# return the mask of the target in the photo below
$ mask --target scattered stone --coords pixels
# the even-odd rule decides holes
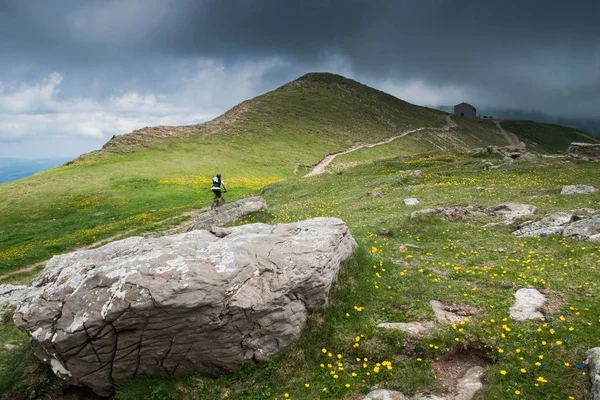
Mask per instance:
[[[482,379],[484,370],[482,366],[474,366],[468,370],[464,376],[458,381],[456,388],[458,393],[452,398],[455,400],[469,400],[473,398],[477,391],[479,391],[483,386],[481,379]]]
[[[570,237],[583,240],[595,235],[600,234],[600,216],[596,216],[588,219],[582,219],[569,224],[565,227],[562,234],[566,237]]]
[[[415,245],[406,243],[395,248],[394,247],[394,251],[399,252],[403,252],[407,250],[408,248],[419,249],[420,249],[420,246]]]
[[[511,234],[520,237],[528,237],[543,236],[555,234],[562,234],[566,225],[574,221],[574,215],[569,213],[559,212],[551,215],[539,221],[528,221],[518,226],[518,229]]]
[[[538,208],[532,205],[513,203],[502,203],[488,208],[487,207],[484,211],[487,215],[504,217],[505,219],[514,221],[516,219],[521,217],[535,214]]]
[[[466,216],[470,214],[470,210],[464,207],[448,207],[444,208],[425,209],[416,211],[411,214],[411,219],[416,219],[419,215],[423,215],[432,214],[437,215],[449,221],[457,221],[461,220]]]
[[[595,160],[600,159],[600,144],[581,143],[575,142],[568,147],[567,152],[568,154],[575,157],[582,157]]]
[[[267,209],[266,201],[261,197],[251,197],[239,200],[231,203],[227,203],[219,207],[217,211],[209,211],[198,215],[192,224],[191,229],[210,229],[211,226],[222,226],[230,224],[236,220],[249,214]]]
[[[6,343],[8,344],[4,344],[3,348],[8,351],[12,350],[20,346],[16,345],[13,344],[8,343]]]
[[[379,190],[375,190],[371,192],[367,192],[367,196],[372,197],[382,197],[384,193]]]
[[[423,170],[401,170],[397,172],[404,175],[406,175],[407,177],[418,178],[422,178],[424,175],[422,171]]]
[[[91,387],[98,395],[109,395],[116,383],[139,376],[171,376],[195,372],[215,374],[234,370],[243,365],[264,362],[298,338],[305,324],[308,311],[326,306],[331,287],[338,274],[341,263],[350,257],[356,244],[344,222],[336,218],[316,218],[296,223],[275,225],[251,224],[231,228],[231,233],[220,239],[205,229],[153,239],[134,237],[114,242],[96,249],[80,251],[53,257],[32,284],[42,290],[42,295],[28,297],[18,305],[14,315],[15,326],[27,330],[36,356],[51,366],[57,375],[74,385]]]
[[[373,391],[366,395],[362,400],[410,400],[400,392],[387,390],[383,389],[379,389],[374,391]]]
[[[435,317],[437,323],[450,325],[455,323],[459,323],[466,318],[473,316],[476,312],[473,308],[463,305],[445,305],[440,302],[432,299],[429,303],[433,309]]]
[[[591,393],[591,400],[600,400],[600,347],[596,347],[591,349],[586,352],[586,359],[585,364],[589,371],[589,374],[592,386]]]
[[[537,154],[530,152],[525,152],[527,153],[519,154],[521,155],[517,158],[520,160],[535,160],[539,158],[540,156]]]
[[[404,204],[408,206],[414,206],[420,204],[420,202],[418,199],[414,198],[407,198],[405,199],[404,200]]]
[[[593,186],[581,185],[566,185],[564,186],[563,186],[560,194],[563,195],[585,194],[590,194],[595,192],[596,191],[594,187]]]
[[[413,185],[409,185],[405,187],[404,190],[409,191],[413,191],[419,188],[417,187],[419,186]]]
[[[523,321],[531,319],[536,319],[543,318],[543,314],[538,310],[542,308],[546,302],[546,296],[541,293],[537,290],[533,288],[521,288],[516,292],[514,305],[510,307],[510,317],[517,321]]]
[[[394,323],[390,323],[384,322],[377,325],[378,328],[395,329],[403,331],[407,333],[412,336],[417,337],[425,336],[435,325],[433,322],[426,321],[424,322]]]

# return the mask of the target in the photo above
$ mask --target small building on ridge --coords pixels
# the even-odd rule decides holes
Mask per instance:
[[[476,108],[473,106],[467,103],[463,103],[453,106],[454,114],[455,116],[466,117],[475,118],[476,116]]]

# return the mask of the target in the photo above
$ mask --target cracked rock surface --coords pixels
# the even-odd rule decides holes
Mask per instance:
[[[591,400],[600,400],[600,347],[596,347],[591,349],[586,352],[586,359],[585,364],[589,371],[589,374],[592,386],[591,393]]]
[[[256,196],[243,199],[230,203],[226,203],[219,207],[217,211],[208,211],[197,216],[192,223],[192,229],[208,229],[212,226],[223,226],[229,224],[238,219],[251,213],[267,209],[266,201],[261,197]]]
[[[51,366],[56,374],[71,384],[90,387],[100,395],[110,394],[115,383],[140,375],[171,376],[190,372],[217,373],[233,370],[243,365],[265,361],[298,338],[305,324],[308,310],[327,306],[330,289],[342,262],[350,257],[356,244],[344,222],[336,218],[315,218],[297,223],[276,225],[252,224],[232,228],[227,236],[220,238],[204,230],[156,238],[133,237],[91,250],[79,251],[52,258],[33,285],[42,289],[40,295],[26,299],[18,305],[14,317],[15,324],[28,332],[36,356]]]

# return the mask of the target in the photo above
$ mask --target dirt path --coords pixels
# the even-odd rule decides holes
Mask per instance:
[[[203,208],[187,211],[181,214],[158,221],[152,223],[151,226],[161,224],[168,221],[182,217],[190,217],[189,219],[171,228],[173,230],[183,229],[189,227],[196,216],[203,212],[208,211],[210,207],[203,207]],[[124,238],[137,229],[133,229],[103,239],[86,246],[75,248],[68,251],[71,252],[90,249],[95,247],[104,245],[116,240]],[[0,275],[0,280],[3,280],[19,274],[32,271],[41,266],[43,266],[50,260],[44,260],[5,274]]]
[[[500,131],[501,134],[503,135],[510,145],[518,145],[520,142],[519,138],[515,135],[503,129],[501,125],[502,120],[493,120],[494,124],[497,126]]]
[[[399,135],[384,139],[378,142],[369,144],[357,144],[344,151],[329,154],[322,159],[310,172],[303,176],[305,178],[315,176],[323,173],[325,169],[338,155],[342,155],[350,153],[363,148],[370,148],[389,143],[395,140],[406,136],[409,134],[428,129],[446,132],[456,127],[457,125],[452,119],[449,114],[446,118],[446,125],[440,128],[423,127],[403,132]]]

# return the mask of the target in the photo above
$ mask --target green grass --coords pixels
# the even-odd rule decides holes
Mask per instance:
[[[545,159],[517,163],[494,170],[482,170],[481,159],[450,152],[505,142],[492,121],[457,119],[458,128],[447,133],[422,131],[379,147],[364,149],[336,158],[331,173],[303,180],[293,174],[296,164],[314,164],[328,153],[342,150],[358,142],[372,143],[410,129],[443,126],[445,114],[409,104],[339,76],[312,74],[249,102],[221,118],[175,138],[159,139],[137,133],[117,138],[109,150],[80,157],[76,162],[22,180],[0,185],[0,275],[61,253],[101,241],[169,227],[183,220],[180,213],[211,204],[210,177],[220,171],[230,191],[228,201],[260,193],[269,203],[269,212],[253,215],[238,223],[257,222],[280,223],[320,216],[336,216],[346,221],[360,246],[353,260],[345,265],[332,294],[331,307],[312,313],[302,338],[268,363],[215,378],[197,375],[167,379],[140,378],[119,386],[118,399],[220,399],[226,392],[231,399],[281,399],[286,392],[294,399],[349,399],[378,385],[410,393],[440,391],[431,365],[461,348],[476,347],[487,353],[484,398],[512,398],[516,389],[527,399],[586,398],[587,379],[577,367],[588,347],[597,346],[600,247],[555,237],[516,239],[506,226],[485,229],[480,226],[497,219],[479,216],[452,223],[430,216],[411,221],[403,198],[418,197],[421,208],[455,205],[492,205],[509,200],[536,205],[544,213],[589,207],[600,208],[600,192],[584,196],[559,196],[563,184],[589,184],[600,187],[597,162],[562,163]],[[33,357],[23,334],[9,324],[0,326],[0,347],[12,341],[25,344],[11,351],[0,351],[0,392],[19,394],[60,390],[61,386]],[[416,343],[400,333],[375,329],[378,321],[400,322],[431,319],[430,299],[472,305],[480,312],[462,327],[437,327],[431,337]],[[542,320],[519,324],[505,319],[516,287],[543,287],[563,299],[545,327]],[[539,151],[552,152],[574,135],[539,144]],[[7,282],[25,282],[40,269],[3,279]],[[398,171],[422,168],[424,178],[409,178]],[[393,250],[406,242],[421,246],[404,253]],[[362,165],[336,170],[336,165],[352,162]],[[382,197],[366,196],[376,188],[383,193]],[[392,369],[375,366],[390,361]],[[515,130],[505,121],[502,126],[516,134]],[[544,355],[544,368],[535,365]],[[528,138],[529,144],[546,136]],[[541,375],[548,383],[535,381]]]
[[[516,135],[528,145],[532,150],[548,153],[564,153],[572,142],[596,143],[600,143],[600,140],[588,134],[575,129],[553,124],[546,124],[529,121],[523,121],[510,120],[501,122],[502,127],[506,130]]]

